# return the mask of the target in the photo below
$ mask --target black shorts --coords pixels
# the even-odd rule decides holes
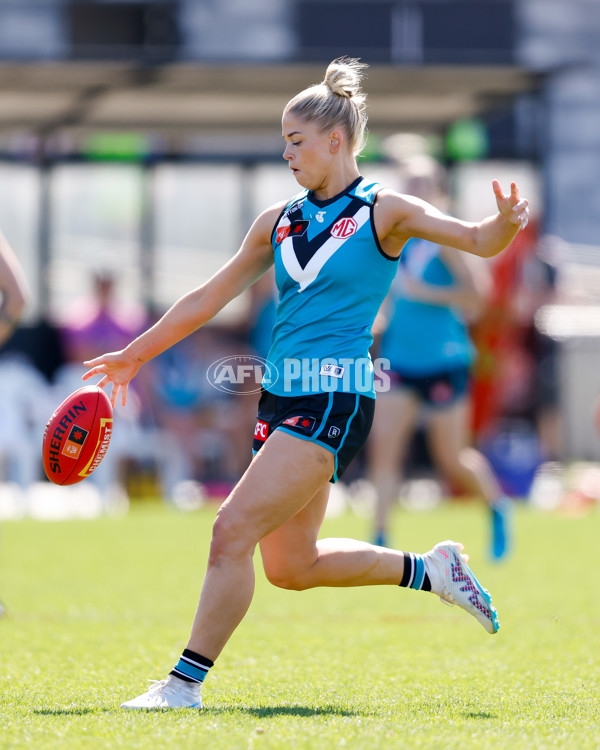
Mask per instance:
[[[296,397],[278,396],[263,390],[258,407],[258,412],[253,444],[253,453],[256,454],[271,434],[278,429],[301,439],[317,443],[335,455],[335,470],[330,480],[333,484],[340,478],[350,463],[366,442],[372,424],[376,399],[363,395],[339,392],[334,392],[300,396]]]
[[[435,409],[441,409],[451,406],[467,394],[470,386],[470,369],[463,366],[455,369],[440,371],[427,376],[419,376],[409,375],[392,369],[388,373],[392,388],[406,390],[412,393],[424,404]]]

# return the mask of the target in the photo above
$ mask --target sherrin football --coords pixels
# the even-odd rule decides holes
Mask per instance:
[[[113,410],[109,398],[101,388],[93,385],[80,388],[68,396],[53,413],[46,425],[43,438],[43,464],[48,480],[59,485],[71,485],[79,482],[87,477],[98,467],[105,455],[109,446],[113,427]]]

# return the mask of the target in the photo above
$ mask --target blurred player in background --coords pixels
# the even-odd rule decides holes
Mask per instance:
[[[499,212],[476,224],[447,217],[426,202],[394,192],[361,177],[356,159],[365,143],[366,105],[360,83],[364,65],[346,58],[330,63],[322,82],[299,93],[286,105],[281,123],[285,147],[283,155],[303,192],[262,212],[248,232],[238,253],[206,283],[183,296],[156,324],[121,351],[105,354],[88,361],[86,379],[100,374],[100,387],[112,384],[112,401],[126,400],[128,385],[142,365],[200,327],[274,265],[280,300],[268,359],[280,376],[264,379],[254,438],[255,458],[218,512],[213,529],[208,565],[188,645],[170,674],[140,696],[123,704],[124,708],[201,707],[201,683],[248,610],[254,593],[254,551],[259,544],[267,580],[284,589],[381,585],[399,586],[432,592],[472,614],[490,634],[500,627],[489,594],[483,589],[467,565],[461,544],[444,541],[425,554],[406,553],[348,539],[318,539],[332,482],[336,481],[366,441],[374,411],[373,367],[368,355],[372,343],[371,326],[394,277],[402,247],[414,235],[488,258],[504,250],[528,219],[528,206],[514,182],[506,196],[497,181],[492,182]]]
[[[411,441],[424,411],[429,450],[433,462],[450,490],[485,500],[490,510],[491,526],[490,555],[495,559],[501,559],[508,551],[508,518],[510,502],[505,498],[488,460],[470,445],[469,371],[477,353],[469,337],[468,324],[480,314],[490,285],[487,268],[474,258],[438,244],[414,238],[403,249],[398,272],[377,323],[384,328],[377,355],[390,361],[390,388],[378,394],[373,426],[368,443],[369,474],[376,491],[375,529],[374,538],[376,544],[388,546],[390,513],[400,489],[401,469],[405,464]],[[442,167],[430,157],[422,154],[404,162],[405,191],[446,211],[448,206]]]
[[[15,255],[5,237],[0,233],[0,350],[5,342],[9,339],[18,324],[25,309],[29,295],[29,289],[22,269]],[[5,615],[5,610],[0,602],[0,616]]]

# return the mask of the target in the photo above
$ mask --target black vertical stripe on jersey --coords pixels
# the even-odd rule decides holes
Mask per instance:
[[[294,252],[299,264],[303,270],[323,244],[331,237],[331,229],[340,219],[353,217],[362,207],[369,204],[357,197],[351,197],[347,206],[342,209],[335,219],[327,224],[323,231],[318,234],[310,241],[306,234],[300,237],[292,238]]]

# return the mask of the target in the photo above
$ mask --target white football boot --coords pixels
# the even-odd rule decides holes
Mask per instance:
[[[483,588],[467,564],[468,556],[460,554],[464,548],[462,544],[448,540],[437,544],[434,548],[424,555],[425,567],[430,579],[432,592],[438,594],[441,600],[445,603],[459,606],[475,617],[488,633],[493,634],[497,632],[500,626],[497,611],[493,605],[488,590]]]
[[[155,709],[178,708],[193,708],[202,709],[201,690],[201,683],[193,683],[182,680],[170,674],[166,679],[158,681],[151,681],[155,683],[143,694],[131,700],[121,704],[121,708],[132,709]]]

